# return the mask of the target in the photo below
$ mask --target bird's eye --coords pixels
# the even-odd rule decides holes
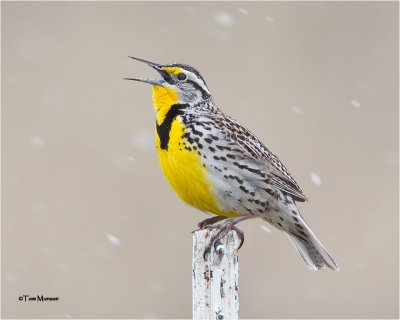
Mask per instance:
[[[187,79],[187,78],[186,74],[182,73],[179,73],[177,76],[177,77],[179,81],[183,81]]]

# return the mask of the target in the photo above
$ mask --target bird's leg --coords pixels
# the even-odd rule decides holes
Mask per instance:
[[[244,242],[244,235],[243,231],[242,231],[235,226],[238,223],[244,220],[254,217],[255,216],[249,215],[245,215],[247,216],[242,216],[238,217],[230,218],[223,222],[223,223],[215,225],[208,225],[207,227],[211,229],[219,229],[219,230],[210,240],[205,250],[203,256],[206,260],[206,256],[211,250],[212,245],[218,240],[219,240],[228,234],[229,231],[234,230],[238,234],[240,241],[240,243],[238,249],[239,250],[242,246]]]
[[[209,226],[214,224],[218,222],[228,218],[229,217],[221,216],[213,216],[215,217],[208,218],[198,223],[198,226],[199,230],[202,230],[208,227]]]

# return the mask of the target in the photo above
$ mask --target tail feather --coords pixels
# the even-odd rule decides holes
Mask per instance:
[[[291,241],[297,249],[306,263],[308,267],[312,270],[322,270],[327,266],[333,270],[338,271],[340,267],[338,265],[312,232],[304,223],[307,237],[302,236],[298,236],[295,234],[288,234],[288,236]]]
[[[335,271],[340,270],[338,265],[307,225],[295,206],[294,206],[288,214],[284,215],[285,212],[281,212],[276,215],[272,215],[262,218],[278,229],[285,232],[306,263],[309,269],[314,270],[321,270],[327,267]]]

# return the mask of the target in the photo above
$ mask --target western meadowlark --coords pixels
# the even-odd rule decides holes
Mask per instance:
[[[250,218],[259,217],[267,221],[278,229],[287,233],[309,268],[313,270],[322,269],[326,266],[334,270],[339,270],[338,266],[304,221],[295,203],[296,201],[303,202],[307,200],[299,186],[279,159],[247,129],[236,121],[222,112],[214,103],[210,92],[204,80],[195,68],[179,63],[163,65],[133,57],[129,57],[146,64],[158,71],[162,79],[125,78],[152,84],[153,100],[156,113],[156,125],[155,136],[159,161],[164,174],[172,187],[181,199],[188,204],[202,211],[217,215],[199,223],[199,228],[218,228],[217,235],[210,241],[205,254],[216,240],[226,235],[229,230],[235,230],[241,238],[241,246],[244,239],[243,233],[234,226],[239,222]]]

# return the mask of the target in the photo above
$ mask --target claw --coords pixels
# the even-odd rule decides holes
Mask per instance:
[[[253,216],[240,216],[242,217],[231,218],[220,224],[214,225],[206,224],[207,228],[213,229],[215,228],[220,230],[211,238],[204,251],[203,257],[206,261],[206,256],[211,250],[212,245],[214,245],[216,241],[220,240],[222,238],[227,235],[229,231],[234,230],[237,234],[240,240],[240,243],[237,249],[238,250],[241,248],[244,242],[244,233],[234,225],[242,221],[252,217]],[[223,219],[213,219],[215,218],[208,219],[201,222],[201,224],[211,221],[219,221]],[[199,226],[200,228],[200,223]]]
[[[207,260],[206,257],[209,252],[210,254],[211,248],[210,241],[209,243],[206,247],[203,254],[203,259],[206,260]]]
[[[234,226],[232,229],[235,230],[240,240],[240,243],[237,249],[238,250],[243,246],[244,240],[244,235],[243,231]]]

